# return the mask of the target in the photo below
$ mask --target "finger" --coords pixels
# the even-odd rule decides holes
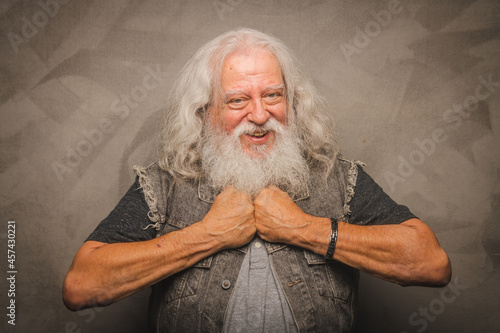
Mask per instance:
[[[248,198],[251,200],[251,198],[250,194],[246,191],[240,190],[235,187],[232,185],[228,185],[224,190],[224,191],[227,190],[234,195],[235,194],[237,194],[243,197]]]
[[[261,189],[257,195],[255,197],[254,202],[259,202],[260,204],[264,204],[268,199],[271,193],[270,189],[268,188],[263,188],[265,189]]]
[[[232,192],[236,192],[237,190],[233,185],[229,185],[225,187],[222,192],[227,192],[231,193]]]
[[[261,189],[256,195],[255,194],[254,201],[263,195],[266,190],[266,188]]]

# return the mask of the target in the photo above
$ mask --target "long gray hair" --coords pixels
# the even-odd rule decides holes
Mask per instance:
[[[285,85],[287,102],[289,110],[289,120],[294,122],[303,154],[311,168],[320,168],[327,174],[333,166],[338,152],[338,146],[333,133],[333,119],[328,114],[323,100],[284,44],[277,39],[252,29],[237,29],[223,34],[202,46],[183,68],[169,96],[169,101],[160,141],[158,163],[162,169],[184,179],[196,179],[202,175],[201,152],[204,138],[203,133],[205,114],[211,105],[217,105],[217,100],[221,95],[220,81],[223,63],[232,54],[254,48],[263,48],[269,50],[276,58],[280,65]]]

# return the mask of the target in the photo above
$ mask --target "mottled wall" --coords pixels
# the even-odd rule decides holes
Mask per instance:
[[[106,308],[73,313],[65,309],[61,300],[61,284],[74,255],[86,237],[109,212],[133,181],[132,165],[150,163],[154,157],[154,140],[161,109],[176,73],[201,44],[227,30],[242,26],[255,28],[279,37],[297,54],[327,100],[336,118],[344,155],[367,162],[367,170],[394,199],[407,205],[433,228],[452,261],[455,274],[451,289],[404,288],[364,275],[361,282],[361,329],[367,332],[489,332],[499,331],[500,191],[500,66],[500,3],[495,0],[430,1],[280,0],[97,1],[5,0],[0,3],[0,203],[1,277],[0,313],[2,332],[140,332],[145,323],[147,291]],[[7,324],[6,309],[9,301],[7,279],[7,220],[16,220],[16,327]]]

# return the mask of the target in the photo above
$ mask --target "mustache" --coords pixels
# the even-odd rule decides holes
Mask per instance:
[[[238,137],[244,134],[250,134],[254,133],[259,132],[273,131],[277,133],[283,133],[284,126],[275,119],[270,117],[263,125],[258,125],[254,123],[249,122],[241,123],[234,129],[233,134],[234,136]]]

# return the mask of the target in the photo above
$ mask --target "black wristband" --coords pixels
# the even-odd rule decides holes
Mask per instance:
[[[325,259],[330,260],[332,259],[335,249],[337,240],[338,232],[338,222],[335,218],[331,218],[331,229],[330,240],[327,252],[325,256]]]

